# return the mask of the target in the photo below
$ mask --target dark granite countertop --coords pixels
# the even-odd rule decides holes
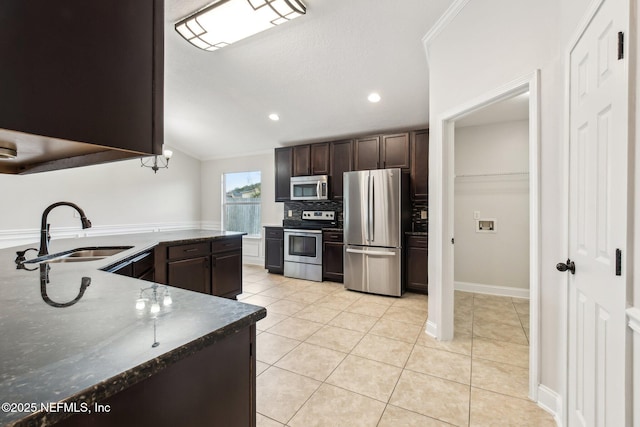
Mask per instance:
[[[428,236],[428,232],[416,231],[408,231],[404,233],[406,234],[404,235],[419,236]]]
[[[40,405],[49,402],[74,402],[92,405],[160,371],[170,365],[265,317],[265,308],[226,299],[170,287],[172,305],[162,308],[156,316],[149,315],[149,310],[137,310],[136,303],[142,288],[151,287],[151,283],[99,270],[164,242],[186,242],[239,236],[243,233],[196,230],[179,231],[56,240],[51,240],[50,253],[91,246],[133,246],[133,248],[98,261],[49,264],[48,283],[41,279],[41,268],[36,264],[27,265],[36,271],[15,268],[16,251],[38,246],[34,244],[0,250],[0,394],[3,402]],[[33,411],[7,412],[3,409],[0,418],[1,425],[49,425],[68,415],[63,413]],[[81,283],[89,282],[77,303],[64,308],[51,306],[43,300],[42,287],[51,301],[70,302],[80,294]]]

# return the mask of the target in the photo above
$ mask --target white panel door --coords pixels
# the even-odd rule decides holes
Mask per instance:
[[[618,31],[628,36],[627,19],[629,7],[627,0],[604,0],[572,51],[570,59],[570,174],[569,225],[569,257],[575,264],[575,274],[566,273],[569,277],[569,426],[624,426],[626,409],[625,386],[626,366],[625,353],[626,266],[622,257],[620,276],[616,274],[616,250],[626,255],[627,215],[628,102],[628,59],[618,59]]]

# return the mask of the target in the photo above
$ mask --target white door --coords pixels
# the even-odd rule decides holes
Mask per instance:
[[[628,109],[628,60],[618,58],[619,31],[628,37],[628,0],[604,0],[570,53],[570,137],[569,258],[575,265],[575,274],[567,272],[569,279],[569,414],[569,426],[627,426],[625,416],[626,349],[625,338],[626,279],[627,189]],[[619,264],[616,259],[617,249],[623,255]]]

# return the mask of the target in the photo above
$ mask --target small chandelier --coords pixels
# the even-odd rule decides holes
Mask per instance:
[[[157,316],[160,311],[162,301],[162,307],[167,308],[172,305],[172,299],[168,287],[164,285],[153,284],[151,287],[141,289],[139,297],[136,301],[135,307],[137,311],[144,312],[148,304],[150,304],[149,313],[152,316]]]
[[[174,153],[170,150],[163,150],[163,156],[158,156],[158,155],[151,157],[145,159],[141,158],[141,167],[147,167],[152,169],[156,174],[159,169],[164,168],[168,168],[169,161]]]
[[[219,0],[188,16],[175,24],[176,31],[184,38],[198,48],[209,51],[213,51],[265,30],[289,21],[306,13],[306,6],[299,0]]]

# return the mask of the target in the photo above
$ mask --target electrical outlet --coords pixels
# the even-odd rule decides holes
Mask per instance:
[[[293,212],[292,210],[288,210],[288,217],[292,217],[293,216]]]
[[[421,210],[420,216],[422,220],[426,220],[427,218],[427,211],[425,210]]]
[[[476,220],[480,219],[480,211],[474,211],[473,216],[474,219]]]

